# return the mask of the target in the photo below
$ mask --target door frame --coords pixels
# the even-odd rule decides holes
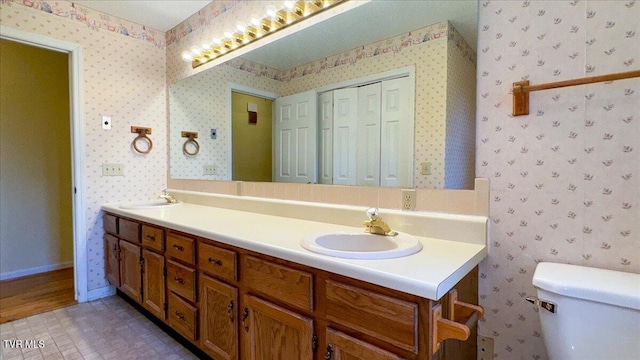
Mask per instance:
[[[263,90],[253,88],[230,82],[228,83],[227,100],[227,132],[228,136],[227,163],[227,176],[226,180],[232,181],[232,160],[232,119],[233,115],[232,106],[232,92],[236,92],[248,95],[262,98],[274,101],[276,98],[280,97],[278,94]],[[272,104],[272,114],[276,115],[273,111],[273,107],[275,103]],[[273,156],[273,145],[272,147],[272,158]],[[272,135],[272,145],[273,143],[273,133]]]
[[[73,196],[72,203],[74,262],[74,284],[75,300],[80,303],[88,301],[88,276],[86,211],[84,185],[84,161],[83,152],[84,146],[82,112],[82,47],[74,43],[1,25],[0,26],[0,38],[37,47],[68,54],[69,62],[70,129],[71,133],[72,191]]]

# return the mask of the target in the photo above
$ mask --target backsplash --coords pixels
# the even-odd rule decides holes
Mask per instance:
[[[230,181],[184,180],[168,179],[168,185],[171,189],[232,195],[236,195],[274,199],[361,206],[364,208],[377,207],[388,209],[402,209],[401,197],[401,188],[312,184]],[[477,177],[474,181],[473,190],[416,189],[416,210],[459,214],[488,216],[489,210],[489,180]]]
[[[86,236],[88,259],[88,291],[108,286],[104,276],[103,232],[100,205],[109,202],[120,202],[157,197],[160,191],[166,187],[167,162],[166,95],[165,49],[146,39],[138,39],[101,28],[94,29],[81,22],[66,16],[60,16],[12,2],[3,2],[0,6],[0,24],[10,27],[82,45],[82,79],[83,143],[84,168],[80,169],[84,178],[84,196],[86,208],[85,216],[87,228]],[[153,150],[147,155],[137,154],[130,145],[136,135],[130,132],[131,125],[152,127]],[[102,177],[102,162],[119,163],[124,164],[124,176]],[[100,122],[101,115],[111,115],[113,120],[113,128],[108,131],[102,130]],[[55,6],[66,7],[71,3],[56,1]]]
[[[544,261],[575,264],[638,273],[640,269],[640,159],[638,141],[640,137],[640,79],[636,79],[542,91],[531,94],[530,115],[512,118],[510,90],[513,82],[528,79],[532,85],[596,75],[637,70],[640,64],[640,3],[634,1],[483,1],[479,1],[477,169],[478,175],[491,179],[491,224],[489,257],[481,265],[479,296],[486,313],[478,333],[494,338],[496,359],[545,359],[546,355],[536,308],[523,299],[536,293],[531,281],[537,262]]]

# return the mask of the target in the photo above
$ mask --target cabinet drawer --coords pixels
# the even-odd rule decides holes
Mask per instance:
[[[141,234],[142,232],[141,240],[143,245],[147,248],[155,250],[159,252],[164,251],[164,231],[163,229],[147,225],[142,225]]]
[[[118,234],[118,230],[117,226],[118,220],[116,216],[108,214],[104,214],[103,217],[103,223],[104,231],[113,235],[117,235]]]
[[[216,275],[226,280],[233,281],[237,280],[236,277],[236,252],[234,251],[224,249],[213,245],[200,242],[198,246],[198,265],[199,269],[213,275]]]
[[[168,289],[190,301],[195,303],[196,284],[196,274],[195,270],[170,260],[167,260],[167,285]]]
[[[373,336],[403,349],[417,353],[418,349],[417,335],[418,317],[418,304],[409,302],[330,280],[326,280],[326,316],[329,321],[349,327],[365,334]]]
[[[387,360],[404,360],[401,357],[363,341],[352,337],[331,328],[327,328],[326,335],[326,342],[332,347],[334,359],[364,359]]]
[[[136,222],[125,219],[120,218],[118,222],[119,231],[118,232],[120,238],[134,243],[140,243],[140,224]]]
[[[196,328],[197,324],[197,309],[173,293],[169,293],[168,302],[168,321],[171,327],[190,340],[195,341],[197,338]]]
[[[166,251],[166,255],[192,265],[196,264],[195,263],[195,239],[188,237],[169,232],[166,237],[167,246]]]
[[[246,256],[243,261],[241,273],[243,283],[248,287],[300,309],[307,310],[313,310],[312,293],[313,282],[311,273],[306,272],[291,268],[250,256]]]

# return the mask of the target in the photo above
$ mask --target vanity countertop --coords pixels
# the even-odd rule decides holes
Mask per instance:
[[[350,231],[361,231],[364,227],[354,227],[222,208],[186,203],[177,206],[154,209],[123,209],[117,204],[109,204],[101,206],[104,211],[121,216],[161,226],[271,256],[313,267],[433,300],[437,300],[445,294],[483,259],[487,256],[487,246],[469,243],[416,236],[423,245],[422,250],[412,255],[399,258],[378,260],[363,260],[338,258],[317,254],[305,249],[299,244],[304,235],[310,232],[330,229]]]

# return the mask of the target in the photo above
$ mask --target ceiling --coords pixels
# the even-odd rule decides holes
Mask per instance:
[[[145,0],[141,1],[137,0],[74,0],[74,2],[92,9],[102,12],[161,31],[166,32],[170,30],[213,1],[209,0]]]

